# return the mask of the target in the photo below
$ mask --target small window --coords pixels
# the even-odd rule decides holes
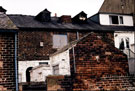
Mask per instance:
[[[59,65],[55,65],[57,66],[53,66],[53,74],[55,75],[59,75]]]
[[[130,49],[129,48],[129,38],[124,39],[126,40],[126,48]]]
[[[113,24],[119,24],[118,17],[119,16],[110,16],[110,23]]]
[[[123,37],[120,41],[119,49],[122,50],[126,49],[125,48],[124,43],[124,41]]]
[[[61,48],[66,45],[67,45],[68,41],[67,40],[67,35],[61,34],[54,34],[53,37],[53,48]]]
[[[125,49],[129,49],[130,47],[129,42],[129,38],[127,37],[125,38],[120,38],[119,47],[119,49],[124,50]]]
[[[45,64],[48,65],[48,62],[39,62],[39,65]]]
[[[110,18],[110,24],[118,24],[116,25],[120,24],[124,24],[123,20],[123,16],[114,16],[113,15],[109,16]]]
[[[123,24],[123,17],[121,15],[119,18],[120,20],[120,24]]]

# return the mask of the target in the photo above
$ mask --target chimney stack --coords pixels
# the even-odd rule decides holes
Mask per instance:
[[[70,15],[62,15],[60,18],[60,22],[63,23],[71,23],[72,22],[71,17]]]

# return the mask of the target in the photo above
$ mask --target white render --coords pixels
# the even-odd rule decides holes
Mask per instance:
[[[124,24],[115,24],[113,25],[126,26],[133,26],[133,17],[129,15],[125,15],[111,14],[99,14],[99,20],[101,25],[112,25],[114,24],[110,24],[110,20],[109,15],[123,16],[123,20]]]
[[[56,65],[59,65],[59,75],[70,75],[70,61],[69,60],[71,60],[69,59],[69,50],[66,50],[66,51],[53,55],[50,57],[50,60],[51,60],[51,67],[56,66]],[[53,68],[52,69],[53,69]],[[52,70],[53,71],[53,70]]]
[[[52,71],[50,65],[42,65],[38,66],[32,69],[30,73],[31,77],[31,82],[45,82],[46,78],[46,76],[52,75]]]
[[[22,82],[26,82],[26,72],[27,68],[32,67],[34,68],[35,67],[39,66],[39,62],[48,62],[49,65],[50,63],[50,61],[48,60],[34,60],[32,61],[18,61],[18,67],[19,73],[18,71],[19,75],[19,83]]]

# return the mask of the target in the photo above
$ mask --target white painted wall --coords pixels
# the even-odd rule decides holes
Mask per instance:
[[[50,57],[51,63],[51,67],[56,66],[54,65],[59,65],[59,75],[70,75],[70,63],[69,59],[70,61],[69,56],[69,50],[68,50],[66,51],[65,51],[61,53],[54,55]],[[52,69],[52,71],[53,71],[53,70]]]
[[[131,16],[123,16],[124,24],[125,25],[129,26],[133,26],[133,17]]]
[[[99,14],[99,20],[101,25],[113,25],[111,24],[110,23],[109,15],[116,15],[118,14]],[[129,15],[118,15],[119,16],[123,16],[123,20],[124,24],[120,24],[120,26],[133,26],[133,17]],[[115,25],[116,25],[116,24],[115,23]]]
[[[50,66],[51,65],[41,65],[39,66],[38,66],[33,69],[32,70],[30,73],[31,77],[31,81],[34,82],[45,82],[46,78],[46,76],[52,75],[52,70]]]
[[[134,38],[135,40],[134,33],[135,32],[129,31],[124,31],[118,32],[118,31],[114,33],[114,37],[115,47],[118,48],[119,48],[120,39],[123,38],[127,38],[128,36],[129,40],[130,49],[134,52],[134,47],[130,45],[134,44]]]
[[[39,66],[39,62],[48,62],[49,65],[50,63],[50,61],[48,60],[34,60],[32,61],[18,61],[18,65],[19,75],[19,83],[22,82],[26,82],[26,72],[27,68],[31,67],[35,68],[33,67]]]
[[[99,14],[99,20],[101,25],[110,25],[109,15],[107,14]]]

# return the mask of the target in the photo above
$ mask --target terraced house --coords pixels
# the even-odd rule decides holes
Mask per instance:
[[[135,41],[134,33],[135,29],[134,24],[134,8],[133,0],[105,0],[98,13],[90,17],[83,11],[73,17],[67,15],[63,15],[60,17],[55,16],[51,16],[51,12],[49,10],[45,9],[35,16],[25,15],[6,15],[4,10],[0,13],[1,17],[0,22],[1,30],[1,52],[0,56],[1,58],[0,77],[1,75],[0,89],[9,90],[18,90],[18,82],[21,84],[28,85],[33,82],[43,82],[47,81],[48,90],[67,90],[67,91],[74,90],[121,90],[134,89],[134,85],[135,86],[133,77],[127,76],[125,75],[133,74],[135,73],[134,66],[134,39]],[[52,85],[49,80],[53,79],[58,80],[56,76],[61,75],[64,75],[58,78],[63,79],[58,81],[69,85],[67,86],[58,83],[59,87],[54,89]],[[106,85],[111,82],[111,85]],[[118,9],[114,9],[115,6]],[[18,67],[18,73],[16,72]],[[16,62],[18,58],[18,63]]]
[[[18,91],[18,78],[17,76],[18,72],[17,67],[18,69],[17,62],[17,28],[16,26],[5,13],[6,13],[6,10],[1,7],[0,8],[0,91]]]

